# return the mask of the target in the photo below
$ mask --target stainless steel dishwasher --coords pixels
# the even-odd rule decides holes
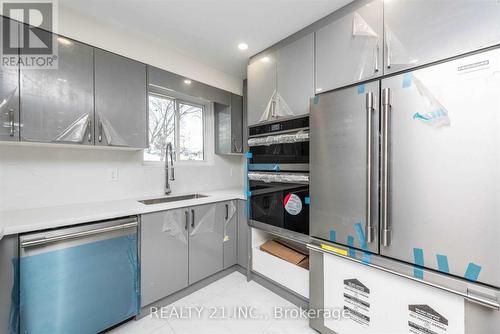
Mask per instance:
[[[138,220],[133,217],[23,235],[20,236],[19,285],[20,297],[20,333],[64,334],[68,333],[77,334],[97,333],[136,315],[139,309],[139,297],[138,246],[137,242]]]

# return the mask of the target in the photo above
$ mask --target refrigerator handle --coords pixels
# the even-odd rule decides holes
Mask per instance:
[[[367,243],[372,243],[374,240],[374,234],[375,230],[372,224],[371,213],[371,185],[372,161],[371,163],[372,155],[372,117],[374,109],[374,99],[373,92],[366,93],[366,102],[367,124],[367,131],[366,135],[367,140],[366,163],[366,177],[367,181],[366,188],[366,220],[365,231],[366,239]]]
[[[389,154],[390,130],[389,132],[390,122],[391,96],[391,92],[389,88],[384,88],[382,91],[382,171],[381,180],[382,194],[381,205],[382,225],[381,242],[384,247],[391,245],[391,223],[389,220],[389,193]]]

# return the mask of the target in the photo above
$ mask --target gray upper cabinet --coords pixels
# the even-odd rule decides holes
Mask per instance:
[[[189,285],[218,272],[223,269],[223,221],[217,218],[217,204],[210,204],[190,208],[189,239]]]
[[[229,106],[223,104],[215,103],[214,102],[216,143],[215,148],[217,154],[243,154],[243,99],[241,95],[231,94],[231,105]]]
[[[141,307],[146,306],[188,286],[188,208],[142,215],[141,222]]]
[[[19,83],[18,85],[19,71],[18,66],[13,67],[1,66],[0,69],[0,101],[6,101],[0,104],[0,141],[19,141]],[[9,24],[16,26],[19,30],[19,25],[14,22],[4,17],[0,17],[0,23],[3,28],[4,21],[9,21]],[[18,31],[14,29],[14,33]]]
[[[292,114],[297,116],[309,113],[310,98],[314,96],[314,34],[311,33],[281,48],[277,52],[277,90],[285,103],[286,103]]]
[[[496,0],[473,1],[467,0],[456,0],[454,1],[386,1],[384,5],[385,33],[385,47],[384,72],[390,73],[444,59],[500,43],[500,2]]]
[[[270,117],[266,117],[265,112],[276,89],[276,53],[270,53],[258,57],[252,60],[247,69],[248,83],[248,108],[247,112],[248,126],[254,125],[258,123],[262,120],[266,120]]]
[[[21,117],[22,123],[21,140],[26,141],[63,143],[94,145],[93,135],[94,101],[93,48],[75,41],[57,36],[58,44],[58,69],[21,69]],[[50,34],[52,33],[39,31],[41,33]]]
[[[355,2],[343,8],[334,14],[333,21],[316,32],[316,92],[326,91],[382,75],[383,29],[383,0],[376,0],[368,1],[364,0]]]
[[[238,260],[238,204],[236,200],[218,203],[217,204],[217,221],[223,221],[223,253],[224,251],[223,260],[223,268],[225,269],[237,264]]]
[[[146,65],[124,57],[95,48],[95,91],[96,145],[103,146],[116,146],[138,148],[147,148],[147,94]]]

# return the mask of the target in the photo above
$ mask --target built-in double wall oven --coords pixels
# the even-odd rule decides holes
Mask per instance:
[[[300,117],[253,126],[249,128],[249,138],[248,143],[250,152],[248,170],[249,186],[251,194],[250,199],[250,219],[255,222],[267,224],[297,233],[308,235],[309,231],[309,117]]]

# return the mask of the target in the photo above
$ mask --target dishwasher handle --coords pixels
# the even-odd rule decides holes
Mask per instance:
[[[57,236],[40,238],[40,239],[21,241],[21,248],[28,248],[30,247],[44,245],[57,242],[85,237],[100,234],[116,231],[129,229],[132,228],[137,228],[138,224],[137,220],[132,222],[126,223],[123,224],[91,230],[65,234]]]

